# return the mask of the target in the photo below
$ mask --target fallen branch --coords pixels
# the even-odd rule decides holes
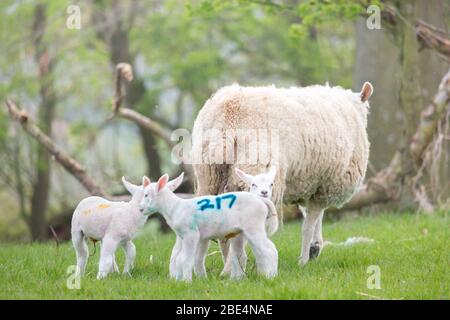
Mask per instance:
[[[412,173],[403,171],[402,153],[407,152],[411,155],[419,173],[424,162],[426,149],[432,144],[442,118],[447,116],[450,111],[450,69],[442,80],[431,105],[422,112],[420,120],[414,135],[408,149],[405,150],[399,149],[395,154],[389,165],[367,181],[348,203],[341,208],[331,208],[326,211],[331,212],[339,212],[351,210],[357,210],[372,205],[392,201],[397,199],[401,191],[402,183],[406,176]],[[430,210],[431,206],[422,189],[415,182],[413,187],[418,187],[420,192],[413,190],[416,201],[420,201],[421,208]],[[418,181],[418,176],[412,178]]]
[[[74,159],[72,158],[56,145],[49,136],[42,132],[34,123],[26,111],[19,109],[13,101],[6,99],[6,105],[12,119],[18,122],[26,132],[46,149],[62,166],[80,182],[89,193],[93,195],[105,196],[105,194],[101,188],[94,182],[93,178],[88,175],[84,167]]]
[[[416,19],[414,28],[417,36],[417,39],[423,47],[431,49],[437,52],[442,59],[449,63],[450,63],[450,33],[447,32],[427,23],[420,19]],[[399,17],[401,18],[398,13],[396,8],[392,6],[385,3],[382,10],[381,15],[382,19],[388,26],[393,27],[397,26],[397,21]]]

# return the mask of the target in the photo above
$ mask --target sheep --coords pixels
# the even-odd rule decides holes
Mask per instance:
[[[117,264],[115,260],[115,251],[120,244],[125,251],[126,259],[125,265],[123,273],[129,275],[133,266],[136,253],[136,248],[132,241],[140,227],[144,225],[148,217],[141,214],[139,208],[139,204],[143,196],[143,189],[150,184],[150,179],[145,176],[142,179],[142,186],[132,184],[122,177],[122,182],[125,187],[132,196],[130,202],[114,201],[110,201],[97,196],[93,196],[83,199],[77,206],[72,216],[71,231],[72,242],[76,252],[77,264],[77,275],[81,276],[84,274],[88,258],[88,250],[86,239],[90,238],[94,241],[102,241],[98,273],[96,279],[103,279],[112,271],[119,272]],[[172,181],[168,183],[170,188],[176,189]]]
[[[282,201],[296,203],[307,208],[307,212],[302,229],[302,249],[299,262],[301,266],[319,255],[323,246],[322,221],[324,210],[331,206],[339,207],[346,203],[360,186],[365,176],[369,153],[369,143],[366,130],[369,105],[368,101],[373,92],[372,84],[365,82],[360,93],[356,93],[342,88],[316,85],[302,88],[250,87],[242,87],[236,84],[220,89],[207,101],[199,112],[195,121],[192,134],[192,143],[193,167],[196,178],[196,196],[222,193],[226,185],[229,191],[240,191],[246,186],[232,175],[234,167],[238,166],[248,173],[258,173],[272,165],[277,165],[277,170],[272,197],[282,217]],[[246,140],[241,137],[243,131],[246,135]]]
[[[242,234],[252,247],[256,260],[258,271],[269,279],[277,275],[278,261],[278,253],[276,247],[268,238],[265,231],[265,225],[267,217],[274,213],[275,207],[271,201],[248,192],[235,192],[214,196],[205,196],[186,199],[179,198],[167,187],[168,175],[164,174],[156,183],[152,183],[144,189],[144,197],[140,204],[141,212],[145,215],[150,215],[155,212],[160,212],[177,236],[170,260],[170,275],[177,280],[192,281],[192,269],[198,277],[206,277],[205,259],[209,244],[209,240],[229,238]],[[232,255],[232,263],[231,278],[239,279],[244,275],[239,258],[243,250],[243,241],[232,241],[232,248],[235,255]],[[181,183],[182,177],[174,179]]]
[[[272,195],[272,190],[276,172],[276,167],[272,166],[268,172],[259,174],[254,176],[246,173],[238,168],[235,168],[235,173],[240,179],[246,183],[249,192],[264,198],[270,199]],[[278,228],[278,219],[277,215],[271,215],[266,222],[266,228],[269,236],[274,234]],[[233,252],[230,252],[227,257],[224,268],[220,275],[227,275],[231,270],[231,261],[230,256]],[[220,243],[222,250],[229,250],[229,242],[221,240]],[[241,259],[243,271],[245,268],[247,257],[244,249]],[[245,241],[245,239],[239,239],[240,235],[230,241]]]

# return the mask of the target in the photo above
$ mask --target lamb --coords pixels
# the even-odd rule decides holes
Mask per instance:
[[[256,260],[258,271],[268,278],[272,278],[277,274],[278,260],[278,253],[276,247],[268,238],[265,231],[266,216],[273,214],[274,206],[270,200],[262,198],[248,192],[239,192],[227,193],[216,196],[205,196],[188,199],[179,198],[167,187],[168,175],[161,176],[157,183],[152,183],[144,189],[144,196],[139,207],[144,215],[149,215],[155,212],[160,212],[177,236],[176,242],[172,252],[170,267],[171,275],[178,280],[191,281],[193,268],[197,276],[206,278],[205,259],[209,244],[209,240],[229,238],[242,234],[252,247]],[[232,247],[233,251],[231,277],[235,279],[241,278],[244,274],[239,259],[243,250],[243,241],[232,241]]]
[[[254,176],[246,173],[238,168],[235,168],[235,174],[244,182],[245,182],[249,192],[264,198],[270,199],[272,195],[272,190],[276,172],[276,167],[272,166],[268,172],[259,174]],[[272,215],[266,219],[266,228],[269,236],[274,234],[278,228],[278,219],[277,215]],[[227,260],[225,261],[225,265],[221,275],[227,275],[231,270],[231,261],[230,256],[234,252],[230,252],[227,256]],[[245,270],[245,268],[247,257],[245,251],[243,249],[241,260],[242,269]],[[229,242],[221,240],[220,243],[222,250],[229,250]],[[239,239],[240,235],[230,241],[245,241],[245,239]]]
[[[122,182],[125,187],[132,196],[130,202],[114,201],[109,201],[101,197],[93,196],[83,199],[78,205],[75,210],[72,218],[71,229],[72,242],[76,252],[77,262],[77,275],[84,275],[89,253],[86,241],[89,238],[94,241],[102,241],[100,257],[99,270],[97,275],[97,279],[103,279],[112,271],[119,272],[117,264],[115,260],[115,251],[120,244],[125,251],[126,259],[125,265],[123,273],[129,275],[133,267],[136,253],[136,248],[132,241],[136,235],[140,227],[144,225],[148,217],[143,215],[139,209],[139,204],[143,197],[143,191],[146,186],[150,185],[150,179],[144,175],[142,182],[142,186],[132,184],[122,177]],[[175,191],[176,187],[171,180],[168,186]]]
[[[365,176],[369,153],[369,143],[366,130],[369,105],[368,101],[373,92],[372,84],[365,82],[359,94],[337,87],[315,85],[303,88],[243,87],[235,84],[218,90],[205,104],[195,120],[192,136],[192,149],[194,173],[196,177],[196,196],[222,193],[225,187],[230,191],[242,190],[246,186],[233,175],[233,170],[237,166],[248,173],[257,173],[272,165],[277,166],[272,198],[282,216],[282,201],[296,203],[307,208],[307,212],[302,229],[303,236],[301,257],[299,263],[303,265],[319,255],[323,246],[322,221],[324,210],[331,206],[339,207],[346,203],[360,186]],[[256,143],[248,143],[241,136],[243,132]]]

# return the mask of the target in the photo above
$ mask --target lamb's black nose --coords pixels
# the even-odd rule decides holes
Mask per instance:
[[[266,197],[268,193],[268,191],[264,190],[262,190],[261,193],[262,196]]]

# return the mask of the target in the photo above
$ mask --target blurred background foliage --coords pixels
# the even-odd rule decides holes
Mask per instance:
[[[392,155],[399,133],[395,123],[401,118],[397,106],[399,48],[389,29],[369,30],[365,26],[364,14],[369,1],[323,1],[205,0],[193,1],[171,0],[129,1],[107,0],[50,1],[38,0],[6,0],[0,2],[0,102],[8,96],[18,102],[42,125],[49,124],[52,139],[83,164],[103,188],[113,194],[125,193],[119,181],[122,174],[137,184],[145,173],[154,179],[164,172],[174,174],[180,169],[170,161],[170,151],[164,143],[130,122],[118,119],[110,122],[115,63],[128,62],[134,66],[135,78],[127,89],[126,106],[154,119],[170,130],[177,128],[191,128],[197,112],[214,91],[226,84],[294,86],[329,83],[359,90],[363,81],[371,80],[375,87],[369,126],[372,144],[371,167],[379,169],[385,166]],[[47,233],[45,225],[60,215],[67,214],[88,193],[52,159],[39,159],[38,145],[9,120],[4,107],[0,111],[0,241],[40,239]],[[422,97],[429,102],[448,66],[429,50],[424,50],[421,54],[421,68],[425,69]],[[416,12],[429,22],[448,29],[450,12],[448,1],[417,1]],[[78,5],[81,10],[81,30],[66,28],[68,5]],[[36,58],[36,52],[48,52],[51,68],[42,74],[40,57]],[[48,196],[41,197],[44,204],[33,202],[33,195],[43,188],[48,189]],[[40,230],[33,230],[32,217],[36,213],[44,223]],[[54,103],[54,113],[38,114],[50,103]],[[50,176],[49,183],[42,183],[46,174]],[[39,7],[45,18],[38,16]]]

